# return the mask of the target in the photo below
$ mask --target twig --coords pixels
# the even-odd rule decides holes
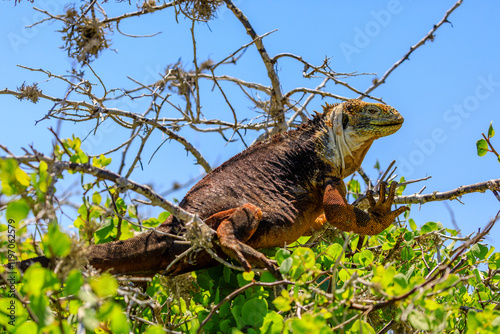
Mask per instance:
[[[449,23],[448,18],[454,10],[462,4],[463,0],[459,0],[448,10],[443,18],[435,25],[433,27],[427,35],[414,45],[410,49],[404,56],[389,68],[386,73],[362,94],[357,98],[362,99],[366,95],[370,93],[375,89],[382,84],[384,84],[389,75],[406,60],[408,60],[410,55],[417,49],[421,46],[425,44],[427,40],[433,41],[435,31],[442,25],[447,22]]]
[[[268,32],[262,35],[258,36],[250,42],[242,46],[228,56],[223,59],[214,65],[213,66],[212,68],[214,69],[221,65],[222,64],[227,60],[234,57],[234,56],[242,50],[245,49],[255,43],[257,40],[262,39],[267,36],[277,31],[278,31],[278,29],[274,29],[274,30]]]
[[[500,155],[495,149],[491,143],[490,140],[490,138],[485,136],[484,132],[482,135],[485,140],[490,148],[490,151],[496,155],[498,157],[500,157]]]
[[[224,0],[227,6],[244,26],[248,35],[254,40],[255,45],[264,63],[273,88],[273,95],[276,105],[276,115],[281,132],[286,129],[286,125],[284,115],[285,112],[284,107],[284,99],[281,91],[280,82],[271,59],[265,48],[261,38],[255,31],[247,18],[240,9],[235,6],[231,0]],[[273,113],[272,107],[270,111],[272,115]]]
[[[434,192],[430,194],[426,194],[422,195],[418,194],[403,196],[399,196],[395,197],[394,202],[396,204],[422,204],[433,201],[453,200],[458,198],[465,194],[477,192],[484,192],[487,190],[496,190],[500,189],[500,179],[497,179],[464,186],[451,190],[444,192]]]

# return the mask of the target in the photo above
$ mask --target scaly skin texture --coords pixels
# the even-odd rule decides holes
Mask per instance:
[[[354,100],[350,100],[340,104],[326,105],[323,112],[297,129],[276,135],[265,141],[254,145],[229,160],[203,178],[189,191],[179,205],[189,212],[198,214],[211,228],[217,231],[218,242],[214,247],[219,256],[235,258],[247,271],[254,267],[265,267],[278,277],[279,273],[275,265],[256,249],[270,247],[281,247],[309,234],[327,222],[342,230],[365,235],[374,235],[386,229],[408,207],[401,207],[391,212],[391,208],[397,184],[392,183],[386,196],[386,185],[381,185],[378,203],[369,192],[370,207],[367,212],[358,209],[347,203],[344,179],[358,169],[373,141],[396,132],[403,124],[403,118],[393,107]],[[90,247],[87,257],[93,267],[114,273],[136,275],[152,275],[156,273],[174,275],[215,265],[216,261],[206,252],[202,251],[180,258],[166,271],[167,266],[181,254],[188,249],[189,245],[175,243],[173,238],[156,232],[148,232],[127,240],[108,243]],[[173,234],[183,233],[183,223],[171,215],[157,230]]]

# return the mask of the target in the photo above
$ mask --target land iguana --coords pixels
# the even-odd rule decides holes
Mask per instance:
[[[344,179],[358,169],[374,140],[394,133],[402,126],[403,118],[393,107],[356,100],[349,100],[339,104],[325,104],[324,111],[296,129],[272,137],[249,147],[208,174],[189,191],[178,206],[198,216],[217,232],[218,242],[214,246],[219,255],[236,259],[247,272],[253,267],[266,268],[275,275],[279,275],[276,265],[256,249],[272,247],[282,247],[319,228],[326,222],[342,230],[363,235],[378,234],[388,227],[407,207],[391,210],[397,184],[393,181],[386,195],[386,183],[380,186],[378,202],[370,191],[366,194],[371,207],[366,212],[347,203]],[[87,255],[88,263],[95,268],[118,274],[139,275],[175,275],[212,266],[218,263],[205,250],[175,260],[191,246],[177,242],[170,236],[151,231],[129,239],[91,246]],[[173,215],[156,229],[169,234],[182,234],[185,225]],[[39,262],[46,267],[49,261],[44,257],[21,261],[19,268],[26,269],[32,262]],[[173,260],[178,261],[165,271]]]

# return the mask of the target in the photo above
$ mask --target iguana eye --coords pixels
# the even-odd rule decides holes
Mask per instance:
[[[378,111],[378,108],[371,106],[373,107],[369,107],[367,110],[370,114],[374,114],[378,113],[379,109]]]

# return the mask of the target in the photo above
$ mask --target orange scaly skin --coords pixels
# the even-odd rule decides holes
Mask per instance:
[[[368,194],[370,208],[365,212],[347,203],[344,179],[359,168],[366,153],[375,139],[392,134],[400,128],[403,122],[402,116],[392,107],[355,100],[350,100],[340,104],[324,106],[324,112],[297,129],[276,135],[265,141],[254,145],[229,160],[203,178],[189,191],[179,205],[189,212],[197,214],[212,228],[217,231],[218,241],[214,248],[221,257],[234,257],[247,271],[254,267],[265,267],[278,277],[279,273],[274,263],[255,249],[284,246],[320,227],[326,221],[339,229],[364,235],[371,235],[379,233],[388,227],[407,207],[391,210],[397,183],[392,183],[386,197],[384,185],[380,187],[379,201],[375,202],[372,195]],[[114,273],[136,275],[151,275],[158,273],[173,275],[212,266],[218,263],[204,250],[181,258],[165,272],[167,266],[190,246],[176,243],[171,237],[154,232],[148,232],[127,240],[91,246],[86,258],[93,267]],[[159,231],[177,234],[183,233],[183,223],[172,216],[158,227]],[[20,263],[20,268],[26,268],[32,262],[48,262],[43,257]]]

